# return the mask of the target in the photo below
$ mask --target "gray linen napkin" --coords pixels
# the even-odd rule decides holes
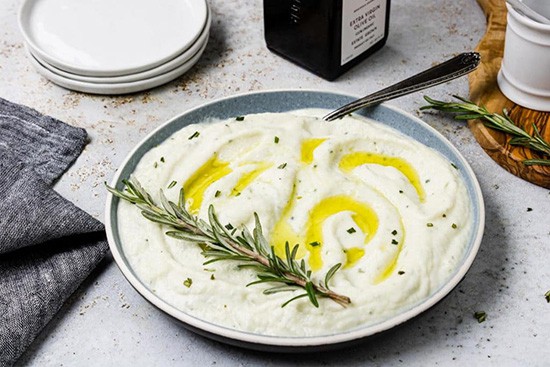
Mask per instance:
[[[29,108],[0,99],[0,366],[13,365],[39,333],[104,256],[108,248],[102,224],[56,193],[51,186],[80,154],[87,140],[87,135],[84,129],[72,127]]]

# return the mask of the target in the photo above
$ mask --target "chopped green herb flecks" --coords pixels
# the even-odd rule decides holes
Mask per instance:
[[[454,223],[453,222],[451,227],[454,229],[458,228],[456,227],[458,226]]]
[[[185,287],[186,286],[188,288],[190,288],[193,282],[191,278],[187,278],[183,283]]]
[[[474,317],[477,319],[478,323],[482,323],[482,322],[486,321],[487,316],[486,312],[482,311],[478,311],[474,313]]]
[[[451,166],[456,169],[458,170],[458,167],[453,163],[451,163]]]
[[[311,241],[310,246],[315,247],[320,246],[320,243],[316,241],[313,242],[312,243]]]
[[[195,138],[199,137],[200,133],[197,131],[196,131],[187,139],[190,140],[191,140]]]
[[[287,165],[287,163],[284,163],[280,165],[276,168],[280,169],[284,169]]]
[[[165,159],[166,158],[162,157],[160,158],[160,162],[165,163]]]
[[[274,143],[277,144],[279,143],[279,138],[280,137],[276,136],[274,138]]]
[[[529,207],[527,208],[527,212],[529,212],[533,211],[533,209]]]
[[[546,292],[545,295],[544,295],[547,302],[550,303],[550,290]]]
[[[390,233],[395,236],[395,234],[396,236],[398,232],[397,231],[397,230],[394,230]]]
[[[168,186],[168,189],[173,188],[177,183],[176,181],[172,181]]]
[[[355,228],[353,227],[351,227],[346,231],[350,234],[352,234],[356,232]]]
[[[215,280],[215,275],[213,274],[211,274],[210,278],[211,280]]]
[[[398,241],[394,239],[393,238],[391,242],[392,244],[393,245],[398,245]]]
[[[398,275],[401,275],[405,274],[405,271],[398,271]]]
[[[399,193],[402,194],[404,193],[403,190],[399,190]]]
[[[219,197],[221,195],[221,191],[218,190],[216,191],[214,196],[217,197]]]
[[[237,121],[242,121],[246,118],[243,116],[238,116],[234,119]]]
[[[225,224],[225,228],[228,230],[231,230],[235,228],[229,223],[226,225]]]
[[[430,222],[426,224],[428,228],[429,227],[433,227],[433,223]]]
[[[446,218],[446,214],[445,213],[441,215],[443,216],[441,217]]]
[[[153,167],[156,169],[158,167],[158,163],[156,162],[154,162]]]

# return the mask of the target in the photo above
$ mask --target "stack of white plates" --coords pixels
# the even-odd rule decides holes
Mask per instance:
[[[24,0],[19,15],[19,21],[31,62],[41,74],[55,83],[66,88],[83,92],[101,94],[119,94],[130,93],[152,88],[168,82],[182,75],[196,63],[204,51],[208,40],[211,16],[206,0]]]

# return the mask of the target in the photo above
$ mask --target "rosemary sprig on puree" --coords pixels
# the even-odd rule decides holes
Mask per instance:
[[[259,217],[255,212],[255,227],[251,233],[245,226],[239,230],[230,225],[222,225],[219,220],[211,204],[208,211],[208,222],[191,215],[185,207],[184,190],[180,190],[178,204],[167,199],[161,189],[160,194],[160,206],[155,202],[150,195],[135,178],[131,176],[130,180],[122,180],[126,187],[123,191],[106,185],[107,190],[117,197],[134,204],[140,209],[143,216],[149,220],[168,227],[167,235],[174,238],[189,241],[200,245],[207,260],[204,265],[219,261],[229,260],[239,262],[239,268],[249,268],[255,271],[258,279],[248,284],[275,283],[273,287],[265,289],[263,293],[267,295],[281,292],[303,290],[300,294],[291,298],[281,305],[283,307],[295,300],[306,297],[315,307],[319,307],[318,298],[328,298],[345,307],[352,302],[350,298],[336,293],[329,288],[329,282],[341,266],[340,262],[329,269],[322,282],[314,282],[311,278],[312,272],[306,266],[305,259],[297,260],[298,244],[291,248],[287,241],[286,246],[286,258],[283,259],[275,254],[274,248],[269,245],[263,233]]]

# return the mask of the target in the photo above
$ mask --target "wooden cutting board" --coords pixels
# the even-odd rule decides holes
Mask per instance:
[[[475,50],[481,54],[482,60],[481,65],[473,72],[469,74],[470,99],[477,104],[485,105],[489,111],[501,113],[504,108],[508,110],[511,118],[519,126],[533,134],[532,123],[536,125],[545,140],[550,142],[550,113],[531,110],[513,103],[502,94],[497,85],[497,76],[503,57],[507,10],[504,0],[478,0],[487,18],[487,31]],[[525,159],[542,157],[526,148],[509,145],[510,137],[501,132],[485,127],[479,120],[469,121],[469,127],[477,141],[490,157],[511,173],[533,183],[546,188],[550,188],[550,166],[526,166],[521,162]]]

